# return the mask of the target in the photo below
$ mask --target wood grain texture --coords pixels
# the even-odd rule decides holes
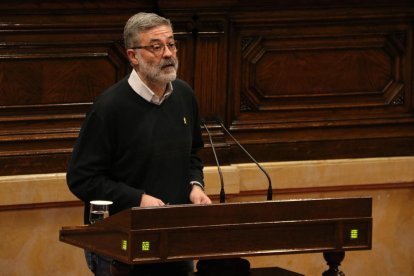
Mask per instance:
[[[353,1],[269,1],[219,0],[201,1],[84,1],[1,1],[0,11],[0,175],[64,172],[74,143],[86,112],[95,98],[107,88],[127,75],[131,69],[123,49],[122,32],[126,20],[134,13],[140,11],[156,12],[171,18],[179,45],[179,76],[192,86],[199,101],[201,116],[206,118],[221,117],[235,136],[260,161],[299,160],[414,155],[414,112],[413,33],[414,3],[407,0]],[[223,164],[250,162],[223,131],[211,124],[218,154]],[[200,152],[207,165],[215,164],[206,138],[206,147]]]

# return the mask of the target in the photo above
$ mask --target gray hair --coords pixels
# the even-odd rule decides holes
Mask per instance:
[[[124,28],[124,34],[123,32],[125,48],[130,48],[138,44],[140,39],[140,33],[144,32],[158,26],[168,26],[172,28],[172,25],[169,19],[165,18],[153,13],[145,13],[141,12],[136,14],[129,18]]]

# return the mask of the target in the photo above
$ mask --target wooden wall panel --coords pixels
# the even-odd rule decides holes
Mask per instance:
[[[130,69],[123,47],[122,32],[125,22],[131,13],[131,8],[152,10],[154,4],[141,1],[135,4],[130,1],[118,1],[117,3],[84,1],[13,1],[1,1],[0,6],[0,161],[0,175],[58,172],[65,171],[73,146],[86,112],[97,95],[125,76]]]
[[[347,15],[342,8],[329,10],[329,15],[322,16],[323,11],[316,9],[303,14],[301,10],[264,12],[259,18],[245,12],[232,18],[231,39],[236,42],[230,45],[230,67],[234,78],[229,87],[230,98],[234,101],[228,103],[227,123],[233,131],[253,152],[264,160],[285,160],[398,155],[412,155],[414,142],[413,135],[414,114],[413,109],[413,66],[413,25],[406,15],[412,16],[412,4],[410,10],[396,8],[392,11],[385,9],[351,9]]]
[[[282,37],[276,32],[266,36],[256,36],[261,31],[255,31],[250,34],[241,34],[240,41],[246,41],[240,56],[242,61],[241,68],[240,89],[243,96],[243,109],[262,111],[297,110],[309,109],[371,107],[388,107],[392,105],[404,105],[404,100],[407,80],[403,76],[403,72],[408,72],[409,64],[406,59],[407,45],[395,38],[398,33],[403,38],[408,36],[409,26],[397,33],[381,29],[377,26],[367,26],[370,30],[358,34],[352,29],[342,32],[336,31],[334,35],[323,33],[330,30],[302,30],[302,37]]]
[[[24,0],[20,1],[1,1],[0,6],[0,175],[58,172],[64,171],[84,116],[96,96],[129,73],[131,69],[123,50],[122,33],[125,22],[131,15],[139,11],[157,12],[171,19],[179,43],[179,77],[185,80],[193,87],[199,101],[201,115],[205,118],[221,117],[231,130],[259,161],[294,160],[409,155],[414,155],[414,85],[413,56],[414,2],[407,0],[351,1],[297,0],[293,1],[265,0],[250,1],[236,0],[184,1],[180,0],[140,1],[39,1]],[[221,161],[226,164],[250,161],[213,121],[209,123]],[[214,164],[207,136],[206,145],[201,154],[207,165]]]

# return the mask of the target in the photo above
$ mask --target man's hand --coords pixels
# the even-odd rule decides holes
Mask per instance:
[[[190,200],[193,204],[211,204],[212,202],[202,189],[202,188],[197,185],[192,185],[192,189],[189,196]]]
[[[163,206],[166,204],[161,200],[159,199],[149,195],[145,194],[143,194],[141,199],[140,206],[141,207],[159,206]]]

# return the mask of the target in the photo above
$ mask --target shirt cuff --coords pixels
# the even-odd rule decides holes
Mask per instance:
[[[199,186],[204,192],[204,185],[197,181],[191,181],[190,184],[191,186],[195,185]]]

